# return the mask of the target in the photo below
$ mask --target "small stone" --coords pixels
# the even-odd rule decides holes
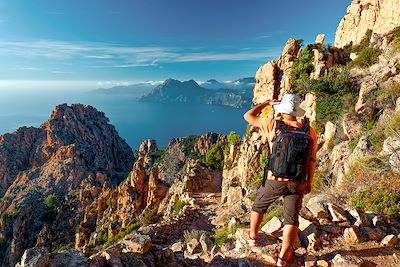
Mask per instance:
[[[350,218],[350,223],[355,226],[369,226],[369,221],[367,217],[363,211],[359,209],[353,209],[349,211],[349,212],[352,218]]]
[[[184,246],[182,242],[180,241],[178,242],[177,242],[172,245],[171,245],[170,249],[174,252],[182,252],[184,250]]]
[[[333,222],[345,222],[349,221],[347,219],[345,210],[339,206],[332,203],[327,203],[327,206],[328,210],[330,213]]]
[[[312,251],[316,251],[320,249],[321,247],[320,243],[316,234],[317,233],[312,233],[308,235],[307,238],[308,243],[307,244],[307,249]]]
[[[190,250],[185,250],[184,253],[184,257],[188,259],[195,260],[200,259],[201,257],[201,253],[197,253],[193,254],[188,251]]]
[[[279,218],[275,217],[274,217],[266,223],[260,230],[267,234],[273,234],[277,232],[282,227],[282,223]]]
[[[198,240],[194,238],[190,240],[187,244],[187,251],[191,254],[197,253],[200,252],[200,244]]]
[[[344,231],[344,237],[347,242],[352,243],[358,243],[362,242],[361,236],[360,236],[358,228],[350,227],[351,228],[346,228]]]
[[[306,255],[304,259],[304,263],[305,267],[311,267],[315,266],[316,260],[317,260],[316,257],[315,257],[311,255]]]
[[[275,265],[276,263],[276,258],[273,256],[267,253],[263,253],[261,254],[260,255],[260,256],[264,262],[268,264],[272,264]]]
[[[150,236],[136,233],[137,234],[131,234],[127,236],[125,241],[124,239],[121,243],[124,249],[130,252],[144,254],[150,251],[152,247],[151,239]]]
[[[316,266],[319,267],[329,267],[329,263],[325,260],[319,260],[316,262]]]
[[[345,256],[345,257],[340,254],[337,254],[332,261],[332,266],[335,267],[360,267],[364,263],[363,260],[355,256]]]
[[[383,238],[381,242],[382,245],[394,247],[395,246],[399,243],[399,238],[396,236],[392,234],[393,235],[388,235]]]
[[[310,204],[306,205],[307,208],[314,216],[316,218],[319,220],[326,219],[329,217],[328,213],[324,205],[320,203],[312,203],[314,204]]]
[[[295,254],[299,256],[305,256],[303,255],[307,254],[307,250],[303,247],[300,247],[295,250]]]
[[[212,248],[213,248],[213,242],[207,237],[205,233],[203,233],[200,238],[199,241],[201,245],[203,252],[208,254],[210,253]]]

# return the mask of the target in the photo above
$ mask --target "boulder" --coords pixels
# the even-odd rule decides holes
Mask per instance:
[[[348,243],[353,244],[362,242],[363,240],[361,236],[358,228],[354,227],[344,228],[344,238]]]
[[[348,221],[345,210],[341,207],[335,204],[331,203],[327,203],[327,207],[332,219],[332,222],[337,222],[335,223],[344,222],[348,222]]]
[[[48,250],[47,248],[39,247],[35,247],[30,249],[25,250],[24,254],[23,254],[21,259],[19,265],[23,267],[47,267],[49,263],[50,255],[51,255]]]
[[[360,209],[353,209],[348,211],[351,216],[349,216],[350,223],[354,226],[358,226],[356,227],[363,226],[370,226],[369,221],[365,213]]]
[[[340,254],[336,254],[332,261],[332,267],[360,267],[363,265],[364,261],[360,258],[356,256],[351,256],[349,255],[343,256]]]
[[[150,251],[152,247],[152,244],[150,236],[137,233],[133,234],[131,234],[127,235],[123,241],[121,241],[121,245],[123,249],[124,252],[129,252],[141,254],[144,254]]]
[[[396,236],[392,234],[390,235],[388,235],[383,238],[381,242],[382,245],[387,246],[395,247],[399,242],[399,238]]]
[[[280,219],[274,216],[274,217],[265,224],[260,230],[267,234],[273,234],[280,230],[282,226],[282,223]]]

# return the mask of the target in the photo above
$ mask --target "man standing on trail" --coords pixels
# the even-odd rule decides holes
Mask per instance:
[[[312,181],[316,166],[316,155],[318,147],[316,132],[309,125],[308,120],[304,123],[297,121],[297,117],[304,117],[305,111],[299,107],[301,100],[298,96],[291,94],[285,94],[280,103],[276,101],[267,101],[256,106],[244,114],[244,119],[253,126],[260,128],[267,138],[269,144],[270,152],[269,161],[264,172],[264,181],[261,187],[258,189],[256,199],[252,209],[250,221],[250,229],[243,229],[241,235],[248,242],[250,246],[255,246],[259,245],[257,238],[259,228],[265,213],[270,205],[281,196],[283,196],[284,215],[284,224],[282,246],[277,262],[277,266],[286,266],[293,256],[292,248],[298,234],[298,218],[302,203],[303,195],[311,192]],[[264,108],[269,105],[273,106],[275,112],[281,114],[282,120],[277,120],[273,118],[260,116]]]

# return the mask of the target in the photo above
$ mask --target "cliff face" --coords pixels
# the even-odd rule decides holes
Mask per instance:
[[[365,34],[368,29],[371,29],[373,33],[382,34],[386,33],[391,30],[400,25],[400,2],[397,0],[353,0],[347,9],[347,13],[340,22],[336,32],[335,41],[335,46],[340,48],[351,42],[354,44],[358,44]]]
[[[83,184],[110,185],[118,184],[128,173],[131,168],[133,160],[132,151],[125,141],[121,139],[112,125],[108,124],[108,120],[104,114],[89,106],[79,105],[68,106],[64,104],[56,107],[52,113],[50,119],[39,128],[22,128],[11,134],[7,134],[0,137],[0,176],[2,201],[0,205],[0,235],[3,245],[0,252],[2,265],[7,266],[15,264],[22,254],[24,250],[35,245],[39,231],[47,224],[54,220],[54,214],[66,196],[70,195]]]

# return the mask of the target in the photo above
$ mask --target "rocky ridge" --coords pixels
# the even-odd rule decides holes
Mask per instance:
[[[114,127],[108,124],[108,119],[100,112],[89,106],[79,105],[68,106],[64,104],[56,107],[52,113],[50,119],[39,128],[20,128],[14,133],[1,136],[0,156],[2,168],[0,172],[2,201],[0,205],[0,233],[2,245],[1,252],[1,266],[14,265],[21,256],[24,250],[35,245],[37,241],[37,236],[54,216],[52,209],[56,209],[65,198],[84,184],[95,184],[99,186],[111,186],[120,182],[127,174],[133,161],[131,149],[118,135]],[[46,199],[51,200],[46,206]]]
[[[379,34],[385,34],[396,27],[400,25],[400,18],[399,14],[400,6],[400,2],[396,0],[353,0],[347,8],[347,14],[342,18],[336,31],[335,40],[335,46],[341,48],[350,43],[357,44],[361,41],[368,29],[374,33]]]

